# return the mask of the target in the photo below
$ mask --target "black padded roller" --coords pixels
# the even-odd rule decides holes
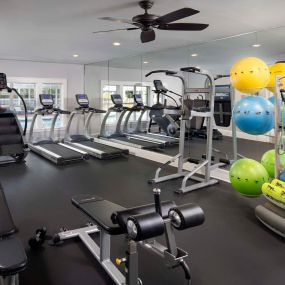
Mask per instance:
[[[193,227],[203,224],[205,217],[203,210],[198,206],[194,204],[186,204],[170,209],[169,212],[169,216],[172,222],[172,224],[176,229],[181,230],[182,230]]]
[[[162,218],[158,213],[154,212],[155,213],[150,213],[133,216],[129,217],[127,221],[127,228],[129,236],[129,237],[135,241],[140,241],[159,236],[163,234],[164,232],[164,222]]]

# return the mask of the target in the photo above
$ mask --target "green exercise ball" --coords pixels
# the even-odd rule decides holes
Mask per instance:
[[[234,189],[240,193],[247,196],[257,196],[263,193],[261,189],[264,182],[268,182],[269,176],[266,170],[263,165],[256,161],[252,159],[243,158],[245,159],[240,159],[235,162],[231,167],[229,174],[231,183]]]
[[[268,173],[271,178],[274,178],[275,176],[275,150],[270,150],[266,152],[265,152],[262,157],[261,160],[261,164],[264,166]],[[285,154],[281,154],[282,155],[279,155],[280,160],[280,164],[282,171],[285,167]]]

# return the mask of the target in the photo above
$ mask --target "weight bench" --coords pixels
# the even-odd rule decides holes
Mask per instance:
[[[23,246],[20,240],[14,236],[16,229],[6,200],[2,186],[0,185],[0,285],[15,285],[19,284],[18,273],[26,268],[27,263],[27,259],[25,251]]]
[[[56,245],[67,239],[75,238],[79,238],[98,261],[117,285],[135,285],[142,284],[142,280],[138,278],[138,254],[137,247],[138,245],[158,255],[163,258],[168,266],[172,268],[181,266],[185,274],[186,284],[190,284],[191,276],[187,265],[184,260],[189,255],[185,251],[177,247],[173,229],[181,230],[199,225],[204,222],[204,214],[201,208],[193,204],[178,206],[172,201],[168,201],[160,202],[160,189],[154,189],[155,203],[128,209],[97,196],[93,195],[81,195],[72,198],[72,203],[90,218],[94,224],[83,228],[73,230],[63,231],[55,235],[52,243]],[[111,260],[111,235],[125,235],[127,243],[126,257],[116,259],[116,265],[125,265],[125,276],[121,272]],[[165,234],[167,246],[162,245],[155,240],[156,237]],[[95,233],[100,233],[100,246],[89,236]]]

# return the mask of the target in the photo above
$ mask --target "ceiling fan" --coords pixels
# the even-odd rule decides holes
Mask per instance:
[[[184,8],[174,11],[163,16],[159,16],[148,13],[148,10],[153,6],[154,2],[147,0],[145,1],[141,1],[138,3],[141,8],[145,10],[144,14],[137,15],[132,18],[132,20],[120,19],[115,18],[111,17],[103,17],[98,19],[133,25],[135,27],[128,28],[124,28],[93,32],[94,34],[101,33],[117,31],[122,31],[141,30],[141,34],[140,38],[142,43],[150,42],[155,40],[155,33],[154,29],[164,30],[179,31],[200,31],[205,29],[209,26],[208,24],[192,23],[171,23],[176,21],[199,13],[199,11],[191,8]]]

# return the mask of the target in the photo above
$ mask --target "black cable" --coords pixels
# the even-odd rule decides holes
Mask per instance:
[[[27,127],[28,118],[27,115],[27,107],[24,99],[15,88],[8,88],[10,87],[7,88],[8,92],[10,92],[14,91],[21,100],[24,107],[25,124],[24,126],[23,135],[24,136],[26,135]]]
[[[189,267],[185,261],[184,260],[179,263],[179,264],[182,268],[184,272],[185,276],[185,285],[190,285],[191,283],[191,275]]]

